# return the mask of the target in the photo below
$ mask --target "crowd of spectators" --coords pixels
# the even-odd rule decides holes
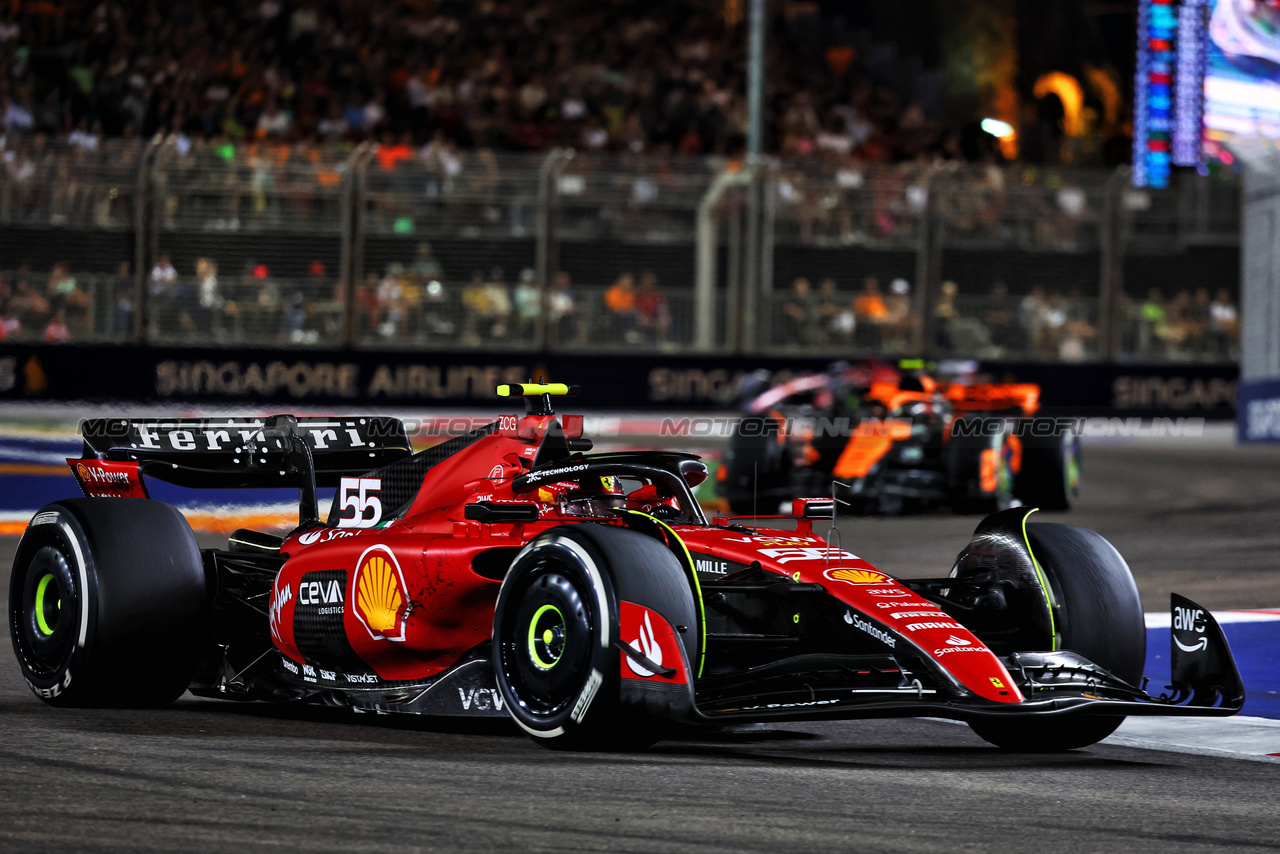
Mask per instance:
[[[450,275],[434,255],[430,244],[422,242],[411,262],[388,262],[381,274],[370,270],[358,284],[354,294],[357,337],[362,343],[386,346],[532,346],[544,339],[549,346],[669,346],[677,326],[654,273],[644,272],[636,289],[631,274],[623,274],[612,287],[575,288],[567,271],[556,272],[544,294],[532,268],[523,268],[512,283],[501,267],[473,271],[468,281]],[[221,276],[214,258],[197,258],[188,274],[179,271],[168,254],[160,254],[146,277],[150,338],[157,341],[197,341],[224,344],[332,344],[341,341],[346,304],[344,288],[319,260],[311,262],[306,277],[278,277],[264,264],[249,259],[237,276]],[[112,331],[117,339],[132,332],[134,283],[125,264],[119,272],[121,301],[112,319],[89,325],[80,313],[71,324],[74,335],[48,333],[47,340],[100,337]],[[59,265],[47,288],[51,295],[59,291],[66,265]],[[92,296],[107,298],[106,290]]]
[[[942,281],[930,311],[928,328],[933,349],[940,355],[979,358],[1032,358],[1049,361],[1080,361],[1096,357],[1100,350],[1100,312],[1097,298],[1084,296],[1078,288],[1063,290],[1034,285],[1023,295],[1011,294],[1004,282],[996,282],[986,294],[965,294],[954,280]],[[894,279],[884,294],[877,277],[867,277],[857,294],[839,290],[835,279],[824,278],[815,294],[808,279],[800,276],[775,300],[771,344],[787,349],[878,353],[889,356],[919,353],[913,335],[924,328],[913,308],[910,284],[903,278]],[[1143,302],[1121,295],[1117,309],[1118,352],[1124,357],[1163,360],[1238,360],[1241,329],[1239,311],[1229,290],[1220,287],[1212,298],[1208,288],[1181,289],[1170,299],[1154,287]]]
[[[410,262],[389,262],[382,273],[368,272],[355,291],[358,337],[363,343],[390,346],[529,346],[669,349],[690,344],[693,324],[692,294],[663,292],[653,271],[620,274],[610,286],[575,287],[567,271],[555,272],[545,293],[527,266],[511,281],[501,267],[474,271],[465,281],[445,270],[424,241]],[[155,341],[276,344],[333,344],[341,340],[346,305],[341,282],[319,261],[311,261],[304,277],[274,277],[267,265],[249,259],[237,275],[221,276],[215,259],[199,257],[187,272],[180,272],[167,254],[161,254],[145,277],[149,336]],[[1080,361],[1098,356],[1101,341],[1098,300],[1072,288],[1066,291],[1035,285],[1019,296],[997,281],[986,294],[962,293],[955,281],[943,281],[929,311],[927,327],[937,354],[979,358],[1026,357],[1052,361]],[[855,292],[840,289],[835,278],[823,278],[815,290],[807,278],[798,277],[768,305],[771,347],[804,352],[864,352],[895,356],[920,353],[918,334],[925,326],[917,312],[912,286],[901,277],[883,287],[876,276],[867,276]],[[129,340],[137,333],[137,284],[128,262],[121,262],[114,274],[74,274],[64,261],[42,274],[25,261],[14,270],[0,273],[0,340],[63,342],[82,340]],[[1121,356],[1165,360],[1233,360],[1239,357],[1241,315],[1229,289],[1182,288],[1170,298],[1156,287],[1141,301],[1122,295],[1116,310],[1117,342]]]
[[[501,266],[473,270],[465,284],[447,274],[431,255],[430,244],[420,244],[418,258],[411,266],[392,261],[380,277],[376,272],[367,273],[356,294],[363,340],[387,344],[480,346],[533,345],[544,339],[550,346],[597,345],[607,347],[638,345],[660,348],[670,345],[681,328],[676,322],[667,299],[651,270],[641,274],[638,287],[632,273],[621,273],[610,287],[574,287],[569,272],[555,271],[544,294],[533,268],[524,267],[512,283]]]
[[[122,339],[133,331],[134,303],[134,281],[127,262],[122,262],[115,276],[96,276],[87,282],[72,274],[66,262],[55,263],[48,274],[35,272],[29,262],[23,262],[16,270],[0,273],[0,340],[42,341],[56,343],[94,338]]]
[[[1135,347],[1141,352],[1160,358],[1205,354],[1220,358],[1239,359],[1240,329],[1239,311],[1228,290],[1220,287],[1211,299],[1209,288],[1201,287],[1194,290],[1181,289],[1170,300],[1157,288],[1153,288],[1141,304],[1126,302],[1126,312],[1133,334]]]
[[[986,295],[961,295],[955,282],[944,282],[934,309],[933,337],[940,353],[991,358],[1015,356],[1054,361],[1078,361],[1097,357],[1101,348],[1101,314],[1098,298],[1084,295],[1078,288],[1057,289],[1034,285],[1023,296],[1011,295],[1003,282],[997,282]],[[1168,301],[1159,288],[1152,289],[1145,302],[1137,302],[1122,294],[1116,307],[1117,350],[1122,357],[1164,360],[1222,360],[1239,358],[1240,315],[1229,291],[1222,287],[1211,300],[1208,287],[1181,289]]]
[[[167,254],[161,254],[145,279],[149,303],[149,334],[153,340],[202,341],[223,344],[248,342],[309,344],[338,342],[344,313],[341,292],[322,261],[310,261],[306,277],[274,277],[268,265],[247,259],[238,275],[220,277],[217,261],[204,256],[195,260],[191,274],[180,274]]]
[[[786,347],[847,349],[879,352],[888,355],[901,355],[911,351],[918,319],[913,310],[909,283],[903,278],[895,278],[885,292],[876,276],[868,276],[864,280],[860,291],[853,295],[841,292],[834,278],[823,278],[815,294],[808,278],[798,277],[792,282],[790,290],[783,295],[774,314],[774,344]]]
[[[86,146],[105,136],[145,136],[180,130],[191,137],[335,140],[375,139],[389,145],[444,138],[464,148],[538,150],[564,145],[577,150],[733,155],[743,148],[747,124],[744,21],[725,22],[728,5],[722,2],[613,0],[448,0],[433,3],[380,0],[149,0],[15,0],[0,9],[0,120],[4,131],[68,134]],[[790,157],[856,154],[867,161],[909,158],[928,147],[946,148],[937,124],[869,71],[854,45],[825,43],[792,14],[806,4],[786,4],[771,24],[768,147]]]

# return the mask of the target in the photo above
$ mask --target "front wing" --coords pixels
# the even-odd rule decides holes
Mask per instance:
[[[1072,651],[1016,652],[1001,659],[1025,699],[1015,703],[990,701],[960,687],[942,673],[924,673],[923,660],[908,661],[891,655],[800,655],[728,675],[707,677],[685,686],[624,684],[624,701],[645,706],[649,712],[687,721],[708,723],[735,720],[844,719],[929,716],[965,721],[1033,716],[1102,715],[1231,716],[1243,707],[1245,691],[1222,630],[1208,611],[1175,594],[1172,602],[1171,683],[1158,693],[1148,692],[1148,680],[1133,686],[1081,655]]]

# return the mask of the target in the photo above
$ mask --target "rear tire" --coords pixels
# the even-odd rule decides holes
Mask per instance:
[[[1041,438],[1034,427],[1043,422],[1053,423],[1053,419],[1035,419],[1021,438],[1023,447],[1021,469],[1016,476],[1014,493],[1023,504],[1048,511],[1068,511],[1078,498],[1081,456],[1079,439],[1074,430],[1068,429],[1058,432],[1056,422],[1051,435]]]
[[[1027,524],[1028,543],[1050,586],[1058,606],[1055,612],[1056,629],[1061,638],[1060,648],[1077,652],[1134,686],[1141,680],[1146,650],[1146,631],[1140,597],[1127,562],[1109,542],[1093,531],[1061,523]],[[1108,737],[1123,721],[1125,716],[1070,715],[1053,718],[1008,719],[970,722],[972,728],[980,737],[1004,749],[1023,752],[1058,752],[1088,746]]]
[[[184,692],[193,678],[207,623],[207,586],[200,553],[188,523],[174,507],[146,499],[80,499],[51,503],[38,512],[19,543],[10,582],[10,628],[16,656],[26,680],[35,694],[54,706],[153,707],[170,704]]]
[[[1006,430],[987,435],[986,431],[977,436],[957,435],[954,427],[953,434],[944,449],[948,479],[949,504],[955,513],[966,515],[987,515],[1015,506],[1011,466],[1013,453]],[[976,419],[964,419],[971,424]]]
[[[781,503],[794,498],[793,466],[786,438],[778,434],[781,428],[773,418],[762,416],[744,416],[735,427],[722,465],[726,465],[728,473],[725,482],[725,491],[731,512],[737,515],[750,515],[755,513],[774,514]]]

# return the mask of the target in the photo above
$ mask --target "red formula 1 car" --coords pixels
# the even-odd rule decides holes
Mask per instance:
[[[1047,510],[1069,510],[1079,490],[1080,448],[1073,421],[1040,416],[1040,388],[1033,384],[943,380],[924,372],[921,361],[908,361],[895,366],[872,358],[852,363],[836,363],[826,372],[787,379],[747,398],[716,477],[716,489],[735,513],[769,512],[798,495],[832,494],[859,513],[894,515],[910,510],[946,507],[961,513],[989,513],[1021,503]]]
[[[280,702],[312,701],[367,711],[453,716],[509,716],[540,743],[559,746],[644,745],[672,725],[929,715],[965,720],[987,740],[1010,749],[1067,750],[1103,739],[1127,715],[1231,715],[1245,695],[1222,632],[1207,611],[1175,596],[1171,687],[1154,697],[1144,689],[1144,614],[1124,559],[1096,533],[1058,524],[1027,524],[1025,509],[1002,511],[984,520],[947,575],[899,581],[825,539],[813,524],[833,525],[831,500],[799,499],[789,530],[708,521],[690,491],[707,473],[696,456],[665,452],[589,454],[580,416],[554,416],[550,402],[565,386],[533,384],[499,389],[525,398],[528,410],[414,455],[399,421],[382,418],[293,418],[84,422],[84,458],[69,461],[87,496],[51,503],[34,516],[18,547],[10,587],[10,628],[21,671],[35,693],[52,705],[162,705],[182,695]],[[201,550],[178,510],[146,497],[143,475],[195,486],[298,486],[301,523],[285,538],[241,530],[223,548]],[[316,485],[338,488],[326,523],[319,519]]]

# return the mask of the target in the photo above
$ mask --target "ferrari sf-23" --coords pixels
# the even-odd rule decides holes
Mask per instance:
[[[68,461],[86,496],[53,502],[34,515],[18,546],[10,584],[10,629],[21,672],[35,694],[52,706],[161,706],[183,695],[280,703],[314,702],[368,712],[455,716],[508,716],[539,744],[579,748],[641,748],[668,732],[751,722],[927,716],[964,720],[984,739],[1011,750],[1050,751],[1084,747],[1109,735],[1127,715],[1227,716],[1241,709],[1245,693],[1224,636],[1208,610],[1174,595],[1171,685],[1152,692],[1142,675],[1146,635],[1138,593],[1126,562],[1101,535],[1074,526],[1028,523],[1029,507],[1000,511],[983,520],[952,566],[930,579],[896,579],[834,543],[831,499],[797,499],[791,515],[765,521],[708,520],[691,492],[708,471],[695,455],[660,451],[592,454],[579,416],[554,414],[551,398],[571,391],[563,383],[500,386],[499,395],[524,398],[525,410],[415,454],[399,420],[375,417],[86,420],[82,457]],[[181,513],[148,496],[144,477],[195,487],[298,487],[300,524],[285,536],[239,529],[222,548],[201,549]],[[320,488],[337,488],[326,519],[319,518]]]

